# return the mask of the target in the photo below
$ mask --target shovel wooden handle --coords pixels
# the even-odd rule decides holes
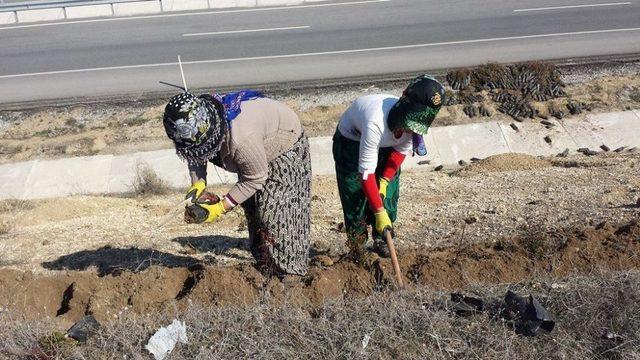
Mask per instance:
[[[389,249],[391,260],[394,270],[396,276],[397,284],[398,288],[400,289],[404,288],[404,284],[401,272],[396,253],[392,237],[391,232],[387,230],[384,233],[387,245]]]
[[[161,219],[157,227],[162,228],[172,220],[179,212],[184,210],[184,207],[189,205],[193,203],[192,202],[191,199],[186,199],[175,205],[169,212],[169,213],[162,218]]]

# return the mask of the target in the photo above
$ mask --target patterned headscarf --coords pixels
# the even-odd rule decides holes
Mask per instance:
[[[171,98],[165,109],[163,122],[167,135],[174,143],[178,156],[186,160],[191,164],[205,164],[210,159],[214,158],[220,150],[223,138],[228,129],[227,124],[222,115],[224,111],[222,105],[211,96],[205,94],[198,96],[185,92]]]
[[[421,135],[426,134],[431,124],[439,111],[441,106],[444,101],[445,91],[443,86],[435,79],[428,75],[422,75],[411,81],[399,100],[392,108],[389,114],[388,123],[390,130],[407,129]]]
[[[232,122],[241,112],[241,105],[243,101],[264,97],[261,92],[246,89],[241,91],[225,94],[214,93],[213,95],[204,94],[197,96],[187,92],[172,97],[165,108],[163,123],[168,137],[173,140],[178,156],[186,160],[191,164],[205,164],[209,159],[214,159],[220,150],[224,136],[230,127]]]

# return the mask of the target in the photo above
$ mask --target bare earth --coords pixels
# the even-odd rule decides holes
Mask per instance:
[[[604,221],[618,223],[637,218],[639,213],[636,202],[640,196],[640,155],[636,153],[622,154],[604,154],[594,157],[539,159],[527,155],[511,154],[494,156],[450,173],[417,171],[403,173],[398,227],[398,247],[417,249],[466,243],[498,240],[534,230],[548,232],[587,224],[594,225]],[[71,254],[91,256],[91,252],[106,246],[115,249],[137,248],[155,250],[155,254],[142,252],[132,261],[136,263],[162,255],[189,256],[196,259],[225,264],[251,259],[246,242],[247,235],[242,210],[238,208],[219,222],[211,225],[190,225],[182,223],[180,209],[171,211],[181,201],[182,193],[143,197],[84,196],[24,202],[4,201],[1,217],[9,232],[0,236],[0,263],[13,268],[40,272],[75,266],[72,261],[57,267],[46,264]],[[344,253],[344,234],[340,232],[342,215],[334,177],[316,177],[313,184],[312,244],[316,251],[338,256]],[[220,194],[223,188],[215,188]]]
[[[177,299],[189,299],[220,304],[251,303],[261,291],[267,291],[277,299],[287,299],[302,306],[317,305],[337,296],[361,296],[369,294],[378,286],[393,283],[389,262],[371,255],[362,266],[343,258],[345,234],[341,232],[341,212],[334,178],[316,177],[313,186],[312,253],[310,275],[303,282],[293,279],[288,283],[262,277],[253,267],[242,212],[239,208],[213,225],[189,225],[182,223],[180,211],[171,211],[181,198],[180,192],[161,196],[127,197],[84,196],[31,202],[3,201],[1,207],[5,234],[0,236],[0,286],[11,290],[0,297],[0,306],[34,317],[50,316],[66,326],[87,311],[104,320],[125,306],[141,312],[161,309]],[[540,159],[518,154],[498,155],[449,173],[417,171],[404,173],[402,179],[397,245],[405,278],[411,284],[450,289],[477,283],[517,282],[538,274],[561,276],[569,274],[587,274],[594,270],[633,270],[639,267],[640,213],[640,153],[628,152],[621,154],[607,153],[592,157]],[[73,292],[74,306],[61,314],[58,309],[68,291]]]

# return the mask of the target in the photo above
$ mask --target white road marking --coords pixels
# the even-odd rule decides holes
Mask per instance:
[[[569,9],[578,8],[597,7],[614,6],[618,6],[631,5],[631,2],[618,2],[614,3],[604,3],[594,4],[572,5],[563,6],[545,7],[537,8],[517,9],[513,12],[522,12],[541,11],[550,10]]]
[[[287,10],[296,9],[314,8],[325,7],[343,6],[390,2],[394,0],[363,0],[337,3],[327,3],[303,5],[298,5],[274,7],[263,7],[229,10],[222,10],[187,13],[180,13],[166,14],[133,16],[83,20],[79,20],[62,22],[42,23],[35,24],[0,27],[0,30],[7,30],[27,28],[65,25],[115,21],[122,21],[144,19],[162,18],[171,17],[184,17],[223,14],[251,12]]]
[[[585,31],[543,34],[492,38],[467,40],[433,43],[395,46],[333,51],[306,53],[261,56],[241,58],[231,58],[206,60],[184,61],[182,65],[208,64],[233,62],[304,57],[370,52],[392,50],[418,48],[467,44],[529,39],[583,35],[628,32],[640,31],[640,27],[637,28],[631,28]],[[153,67],[176,66],[177,62],[170,62],[168,63],[163,63],[132,65],[66,70],[8,75],[0,76],[1,79],[46,75],[52,75],[84,72],[133,69]]]
[[[245,33],[260,32],[281,31],[301,29],[307,29],[311,26],[293,26],[291,27],[268,28],[258,29],[239,30],[227,31],[212,32],[194,33],[189,33],[183,34],[184,37],[197,36],[217,35],[228,34]]]

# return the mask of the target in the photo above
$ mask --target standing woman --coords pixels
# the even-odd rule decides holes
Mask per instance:
[[[259,92],[246,90],[221,96],[204,94],[197,96],[187,92],[173,97],[166,106],[163,121],[167,135],[174,143],[178,156],[187,161],[192,183],[185,199],[191,199],[193,203],[185,209],[185,221],[192,223],[213,222],[239,204],[243,207],[247,221],[252,252],[262,272],[281,276],[287,274],[305,275],[307,268],[307,262],[310,243],[310,197],[311,167],[308,140],[294,111],[278,101],[266,98]],[[222,199],[206,192],[207,161],[238,175],[238,181]]]
[[[393,234],[393,224],[397,217],[399,190],[400,167],[406,157],[415,151],[421,155],[426,154],[423,138],[439,110],[444,99],[444,88],[439,82],[430,76],[424,75],[412,80],[400,98],[390,95],[371,95],[361,97],[355,100],[342,116],[333,139],[333,154],[335,162],[337,180],[347,234],[347,244],[352,254],[358,257],[363,253],[368,237],[367,226],[372,224],[373,250],[383,257],[389,257],[389,250],[381,235],[388,230]]]

